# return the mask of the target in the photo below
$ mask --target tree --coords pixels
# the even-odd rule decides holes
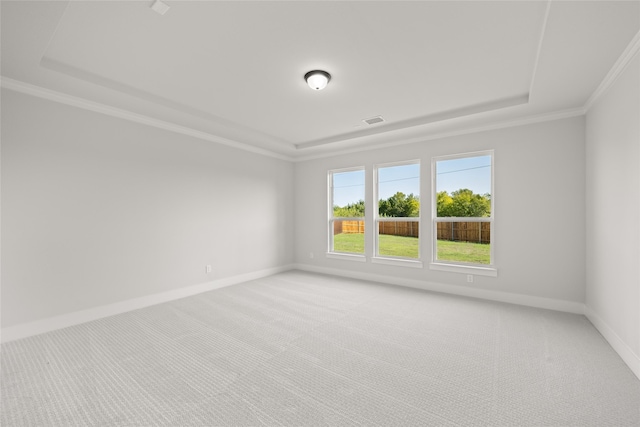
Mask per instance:
[[[451,214],[451,207],[453,203],[453,200],[449,194],[445,191],[437,192],[437,217],[446,217],[455,216]]]
[[[385,200],[379,200],[379,215],[382,217],[418,217],[419,215],[420,206],[419,197],[410,194],[407,196],[401,192],[397,192],[392,196]]]
[[[445,191],[438,192],[436,200],[438,217],[489,217],[491,213],[491,195],[487,193],[483,195],[475,194],[470,189],[460,189],[449,194]],[[406,195],[400,191],[385,200],[379,200],[379,216],[384,217],[419,217],[420,203],[419,197],[412,194]],[[359,218],[365,216],[365,203],[363,199],[355,203],[348,204],[344,207],[334,206],[333,217],[352,217]]]
[[[491,198],[490,194],[481,195],[472,193],[474,192],[468,189],[460,189],[451,193],[451,197],[445,190],[437,194],[437,212],[439,217],[489,217],[491,213]]]
[[[365,207],[364,200],[360,200],[356,203],[348,204],[344,207],[334,206],[333,209],[333,217],[364,217]]]

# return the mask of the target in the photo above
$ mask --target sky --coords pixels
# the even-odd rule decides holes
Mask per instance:
[[[419,197],[420,191],[419,185],[420,183],[420,164],[412,164],[406,165],[378,168],[379,199],[387,199],[399,191],[407,195],[412,194]]]
[[[419,164],[412,164],[389,167],[383,167],[378,169],[379,188],[379,195],[381,199],[387,199],[400,190],[407,195],[412,194],[419,196],[420,169]],[[333,177],[334,191],[334,205],[341,206],[352,204],[365,199],[365,175],[364,171],[353,171],[349,172],[334,173]]]
[[[334,190],[333,199],[333,204],[341,207],[358,202],[360,200],[365,200],[365,170],[360,170],[358,171],[342,172],[333,174],[333,186]]]
[[[455,191],[465,187],[477,194],[491,193],[491,156],[478,156],[474,157],[438,161],[436,167],[436,191],[446,191],[450,194]],[[379,199],[386,199],[399,191],[408,195],[412,193],[416,196],[420,196],[420,164],[411,164],[378,168],[379,192]],[[334,205],[345,206],[365,199],[365,173],[363,169],[358,171],[341,172],[333,174],[334,195]]]
[[[450,194],[454,191],[464,188],[470,189],[476,194],[482,194],[491,193],[491,155],[480,156],[438,161],[436,165],[436,192],[446,191]]]

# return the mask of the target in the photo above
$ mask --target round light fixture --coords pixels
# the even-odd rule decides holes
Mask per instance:
[[[328,72],[320,70],[313,70],[305,74],[304,78],[307,83],[309,87],[315,90],[321,90],[325,88],[330,80],[331,76]]]

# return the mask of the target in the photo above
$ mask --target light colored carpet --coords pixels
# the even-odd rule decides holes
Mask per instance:
[[[343,426],[545,426],[640,426],[640,382],[584,316],[456,297],[321,275],[293,271],[2,345],[0,425],[5,426],[141,426],[320,425]]]

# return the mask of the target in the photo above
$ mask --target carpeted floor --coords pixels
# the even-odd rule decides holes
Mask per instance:
[[[2,345],[0,425],[5,426],[157,426],[329,425],[334,426],[640,426],[640,382],[584,316],[464,298],[294,271]]]

